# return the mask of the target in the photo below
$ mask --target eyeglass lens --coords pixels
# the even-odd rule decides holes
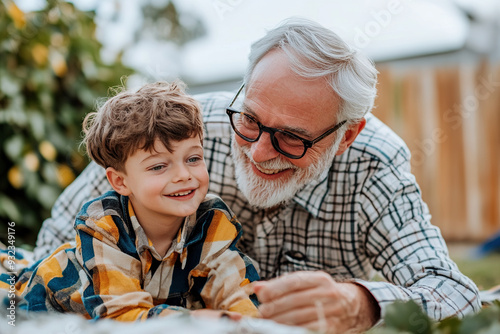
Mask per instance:
[[[277,145],[280,151],[294,157],[302,156],[305,150],[304,143],[297,137],[290,133],[282,131],[278,129],[271,129],[263,126],[250,116],[244,113],[234,112],[231,117],[235,128],[239,135],[244,137],[250,141],[256,141],[259,137],[261,133],[261,128],[265,131],[270,133],[274,145]]]

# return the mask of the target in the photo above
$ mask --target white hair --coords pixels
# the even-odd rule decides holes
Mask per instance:
[[[368,58],[357,52],[346,43],[336,34],[330,30],[312,21],[306,19],[292,18],[283,22],[277,27],[269,31],[264,37],[252,44],[249,59],[249,63],[244,80],[248,83],[257,64],[268,52],[278,48],[285,52],[292,65],[292,70],[304,78],[319,78],[324,77],[329,83],[333,90],[341,99],[340,113],[337,121],[347,120],[348,125],[359,121],[372,109],[376,95],[377,71],[373,63]]]

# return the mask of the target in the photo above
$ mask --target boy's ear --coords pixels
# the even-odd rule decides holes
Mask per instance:
[[[131,192],[126,183],[125,178],[126,174],[117,170],[112,167],[108,167],[107,169],[106,167],[106,175],[109,182],[113,189],[121,195],[126,196],[130,196]]]

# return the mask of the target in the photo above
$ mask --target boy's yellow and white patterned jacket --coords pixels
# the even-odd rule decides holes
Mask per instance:
[[[207,308],[233,311],[252,316],[257,316],[257,301],[252,294],[251,299],[242,287],[260,278],[250,259],[236,248],[236,244],[242,233],[241,227],[232,213],[221,199],[212,195],[207,196],[195,214],[188,216],[164,258],[157,253],[136,218],[128,198],[111,191],[85,204],[76,219],[75,228],[77,233],[76,244],[64,244],[48,257],[23,270],[17,278],[16,290],[23,299],[23,307],[31,311],[51,311],[79,313],[89,318],[110,318],[126,321],[141,320],[191,309]],[[0,276],[0,287],[8,289],[10,282],[6,273]]]

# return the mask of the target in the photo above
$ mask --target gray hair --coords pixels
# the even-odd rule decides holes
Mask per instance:
[[[318,78],[325,77],[334,91],[341,99],[340,114],[337,121],[347,120],[348,124],[356,123],[366,115],[372,109],[376,95],[377,71],[372,61],[354,50],[335,33],[316,23],[307,19],[291,18],[283,22],[277,27],[269,31],[264,37],[252,44],[249,59],[249,63],[244,80],[248,83],[257,64],[267,53],[274,49],[278,48],[284,51],[292,64],[292,70],[304,78]]]

